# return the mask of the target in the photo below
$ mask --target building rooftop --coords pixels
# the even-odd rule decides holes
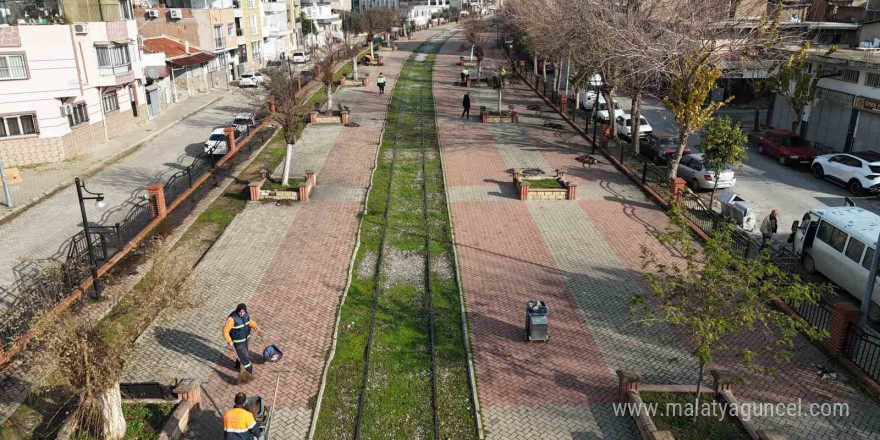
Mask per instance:
[[[828,54],[830,47],[829,45],[820,45],[818,46],[811,46],[808,52],[810,58],[819,59],[836,64],[845,64],[854,66],[869,67],[877,67],[880,63],[880,48],[838,48],[835,52]],[[783,49],[793,52],[799,51],[802,47],[795,45],[790,45]]]
[[[165,53],[167,59],[171,59],[182,56],[195,54],[201,51],[198,47],[191,45],[189,47],[189,52],[186,51],[186,44],[174,39],[167,37],[157,37],[153,38],[144,38],[144,52],[151,53]]]

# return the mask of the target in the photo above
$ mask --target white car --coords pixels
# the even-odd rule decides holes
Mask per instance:
[[[693,191],[697,191],[701,189],[724,189],[733,187],[736,183],[736,174],[732,169],[726,168],[720,173],[716,187],[715,183],[714,172],[707,169],[703,164],[703,154],[697,153],[684,156],[681,160],[677,169],[677,176],[685,180]]]
[[[831,181],[845,186],[852,194],[857,196],[869,192],[875,192],[880,191],[880,153],[872,151],[865,151],[861,152],[818,155],[811,164],[811,172],[815,178],[825,178]]]
[[[618,134],[626,140],[630,140],[632,137],[632,129],[631,131],[632,117],[629,113],[624,115],[618,116],[615,120],[615,126],[616,124]],[[639,117],[638,136],[646,136],[654,130],[650,125],[645,117],[641,116]]]
[[[205,148],[204,150],[205,154],[210,155],[221,156],[227,153],[226,137],[225,130],[226,127],[217,127],[212,132],[209,138],[205,143]],[[244,133],[235,128],[234,133],[236,144],[238,144],[244,136]]]
[[[261,85],[264,83],[265,79],[262,73],[260,72],[254,72],[253,74],[253,78],[257,85]]]
[[[257,125],[254,113],[238,113],[235,117],[232,123],[236,129],[243,133],[248,133],[251,129]]]
[[[239,80],[239,87],[243,88],[246,87],[257,87],[257,81],[255,78],[254,74],[249,73],[245,74],[242,74]]]
[[[308,54],[304,52],[293,52],[292,56],[291,57],[291,62],[296,63],[304,63],[308,62],[309,58]]]

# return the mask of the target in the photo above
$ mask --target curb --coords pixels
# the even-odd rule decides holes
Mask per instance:
[[[120,160],[134,148],[141,144],[150,140],[182,121],[212,105],[224,97],[224,95],[222,95],[188,113],[176,120],[160,128],[121,150],[109,158],[96,163],[79,174],[84,177],[90,177],[109,165],[111,165]],[[13,208],[7,213],[0,215],[0,225],[11,219],[47,198],[64,189],[74,184],[74,179],[67,179],[34,197],[24,204]]]

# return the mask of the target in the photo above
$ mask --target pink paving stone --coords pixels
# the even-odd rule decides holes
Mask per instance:
[[[265,331],[264,342],[278,345],[285,354],[284,359],[276,364],[255,364],[256,381],[243,386],[233,385],[233,352],[228,352],[217,368],[217,375],[211,378],[205,388],[212,397],[223,405],[231,401],[236,392],[242,391],[252,395],[273,396],[277,372],[282,371],[277,408],[304,408],[317,392],[335,318],[335,311],[346,282],[348,265],[355,240],[360,204],[328,203],[309,202],[303,205],[263,280],[257,294],[248,305],[251,315]],[[259,337],[251,339],[251,353],[261,353],[264,346]]]
[[[475,367],[480,386],[481,403],[485,406],[502,405],[583,404],[590,402],[607,402],[613,395],[608,378],[610,373],[566,288],[566,284],[537,228],[529,216],[528,208],[520,201],[505,202],[462,202],[452,204],[463,285],[469,312],[468,317],[474,347]],[[536,298],[546,300],[551,308],[551,337],[548,343],[524,343],[525,304],[527,300]]]
[[[336,139],[326,159],[322,168],[317,174],[318,184],[333,184],[366,188],[369,184],[370,176],[378,146],[381,127],[377,124],[367,124],[356,128],[344,127]]]
[[[447,182],[449,186],[494,185],[493,181],[500,181],[509,182],[512,177],[507,172],[502,157],[491,135],[486,128],[487,124],[480,124],[473,120],[473,124],[461,126],[448,124],[440,124],[439,131]]]

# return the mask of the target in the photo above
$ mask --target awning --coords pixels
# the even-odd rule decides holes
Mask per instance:
[[[204,63],[210,61],[216,57],[215,55],[205,52],[201,52],[192,55],[180,57],[173,59],[167,60],[172,66],[181,67],[185,67],[199,64]]]

